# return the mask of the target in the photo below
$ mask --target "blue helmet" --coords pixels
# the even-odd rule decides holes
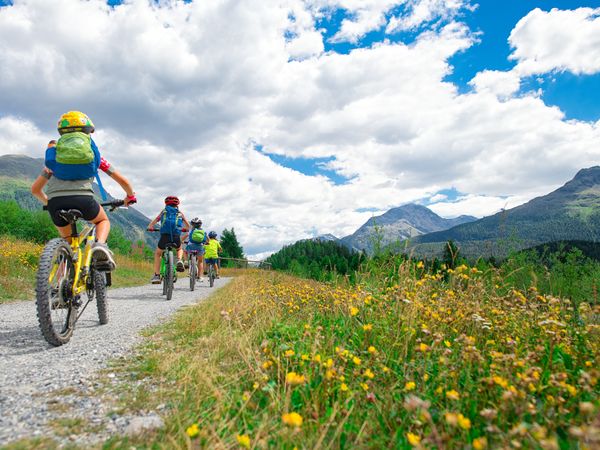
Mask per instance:
[[[214,231],[210,231],[208,235],[210,237],[208,238],[213,238],[213,239],[217,237],[217,233]]]

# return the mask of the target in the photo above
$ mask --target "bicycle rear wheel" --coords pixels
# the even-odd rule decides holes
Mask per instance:
[[[73,332],[77,314],[77,310],[73,304],[73,283],[75,275],[75,270],[70,246],[64,239],[56,238],[49,241],[44,248],[40,257],[36,279],[36,305],[39,324],[42,333],[47,342],[55,346],[63,345],[69,341]]]
[[[196,256],[192,255],[188,257],[189,276],[190,286],[190,291],[194,291],[195,287],[197,272],[197,263]]]
[[[174,265],[173,252],[169,251],[167,260],[165,277],[166,283],[166,295],[168,301],[172,299],[174,280]]]

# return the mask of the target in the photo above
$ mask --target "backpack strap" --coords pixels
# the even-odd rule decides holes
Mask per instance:
[[[103,201],[107,201],[107,194],[104,188],[100,178],[98,169],[100,165],[101,161],[101,157],[98,149],[94,141],[90,138],[91,147],[94,154],[95,178],[98,185],[101,196]]]

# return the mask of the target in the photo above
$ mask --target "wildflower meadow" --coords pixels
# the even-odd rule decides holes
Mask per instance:
[[[180,312],[173,322],[149,332],[150,340],[139,358],[124,367],[155,385],[151,393],[142,385],[123,394],[129,409],[161,403],[171,405],[165,430],[129,443],[161,448],[473,448],[572,448],[591,449],[600,447],[600,421],[598,393],[600,331],[597,305],[544,295],[533,288],[523,291],[507,287],[498,271],[485,273],[467,265],[428,274],[422,264],[403,262],[393,277],[364,276],[355,286],[326,284],[272,272],[253,271],[238,276],[208,301]],[[124,441],[117,439],[108,443],[108,448],[120,448]]]

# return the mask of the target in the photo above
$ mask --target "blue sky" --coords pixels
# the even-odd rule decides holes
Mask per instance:
[[[473,11],[463,10],[457,19],[467,24],[471,31],[478,34],[478,42],[465,51],[457,54],[448,61],[453,67],[453,73],[444,79],[456,85],[461,94],[472,92],[473,88],[468,83],[477,73],[485,69],[506,71],[511,69],[517,64],[509,58],[512,50],[508,41],[510,33],[517,23],[533,9],[538,8],[547,11],[553,8],[564,9],[572,9],[580,7],[600,7],[600,1],[556,0],[507,0],[502,1],[486,0],[476,2],[477,6]],[[522,80],[521,92],[541,90],[543,99],[546,104],[558,107],[565,114],[565,118],[587,121],[596,121],[600,119],[600,74],[588,75],[574,75],[568,72],[553,73],[527,77]],[[345,54],[355,49],[369,47],[386,39],[392,42],[412,43],[422,31],[431,26],[431,22],[424,24],[415,30],[390,35],[385,33],[385,25],[376,31],[371,31],[355,43],[343,42],[338,43],[329,41],[339,30],[343,20],[353,15],[342,9],[338,9],[323,17],[317,25],[324,30],[325,50]],[[321,170],[321,160],[301,158],[297,159],[274,156],[273,160],[282,165],[307,174],[319,174],[329,176],[332,182],[339,184],[347,183],[348,179],[331,172],[327,173]],[[403,11],[405,7],[398,7],[388,12],[388,18]]]
[[[0,0],[0,117],[0,153],[40,156],[40,144],[56,137],[55,120],[67,110],[84,110],[96,123],[95,139],[104,155],[131,179],[139,196],[139,209],[150,217],[159,210],[166,195],[179,194],[187,217],[201,217],[210,229],[235,228],[249,255],[258,256],[313,234],[349,235],[374,215],[409,202],[422,203],[445,218],[467,214],[480,217],[515,206],[560,187],[582,169],[600,162],[600,14],[584,7],[600,7],[600,1],[532,0],[486,1],[468,0],[246,0],[144,1],[112,2],[109,9],[99,0]],[[116,193],[121,189],[107,180],[107,190]]]

